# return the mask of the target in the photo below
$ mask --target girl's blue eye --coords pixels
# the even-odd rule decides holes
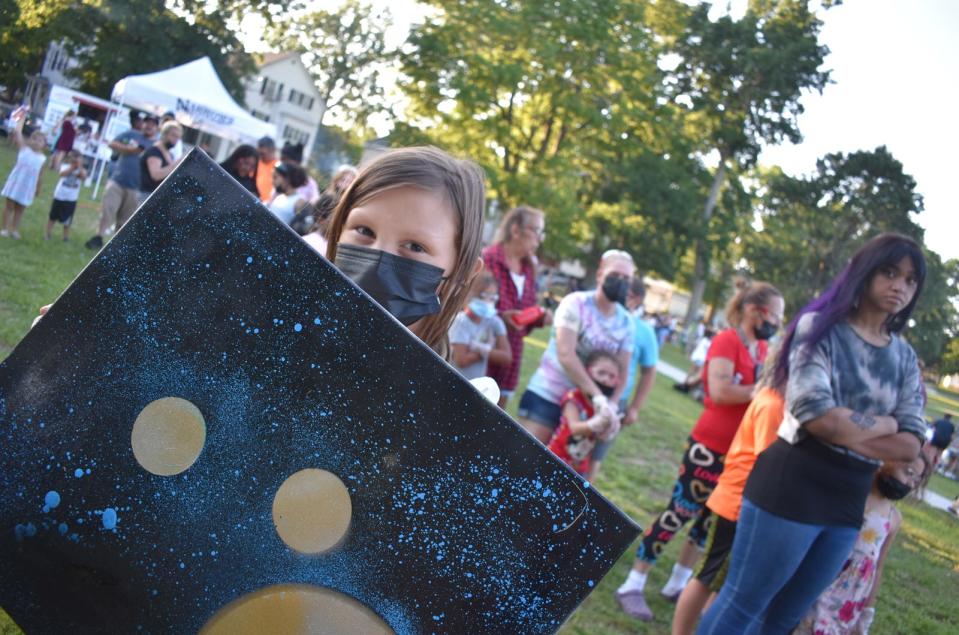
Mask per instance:
[[[411,251],[415,253],[425,253],[426,249],[421,245],[417,243],[413,242],[414,243],[409,243],[408,248]]]
[[[372,230],[365,226],[360,225],[353,230],[362,235],[370,237],[376,237]]]

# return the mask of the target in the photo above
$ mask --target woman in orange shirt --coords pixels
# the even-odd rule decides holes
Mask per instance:
[[[776,439],[778,429],[784,415],[784,400],[780,391],[769,384],[775,364],[768,359],[758,386],[759,390],[747,410],[726,455],[724,470],[705,505],[715,514],[707,535],[704,555],[695,573],[680,595],[674,614],[672,625],[672,635],[691,635],[711,595],[717,593],[724,582],[728,566],[728,559],[731,552],[745,484],[758,455]]]

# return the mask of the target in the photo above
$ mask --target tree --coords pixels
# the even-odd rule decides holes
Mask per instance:
[[[923,230],[912,218],[923,211],[922,197],[916,192],[916,182],[885,147],[870,151],[829,154],[817,161],[816,170],[806,177],[796,178],[783,174],[777,167],[760,175],[761,193],[757,218],[763,229],[748,235],[743,254],[753,275],[772,282],[784,293],[788,311],[796,311],[823,290],[863,243],[881,232],[899,232],[922,242]],[[959,298],[959,261],[943,263],[936,253],[926,251],[927,277],[923,294],[906,335],[928,368],[938,365],[948,341],[959,333],[959,316],[955,307]]]
[[[820,69],[828,50],[817,42],[820,22],[808,8],[805,0],[753,0],[742,19],[737,21],[727,16],[711,21],[708,16],[710,6],[701,4],[687,9],[687,16],[679,33],[665,36],[670,42],[668,48],[679,60],[667,83],[674,100],[689,107],[688,121],[693,132],[702,138],[702,152],[712,152],[718,160],[699,220],[691,230],[695,236],[695,259],[691,299],[686,318],[687,325],[697,320],[710,268],[710,237],[716,205],[731,167],[747,168],[755,163],[762,145],[801,140],[796,119],[803,109],[799,99],[803,90],[822,90],[830,75]]]
[[[403,89],[410,102],[406,125],[398,126],[393,135],[402,142],[427,140],[479,161],[490,179],[490,196],[502,210],[524,202],[547,211],[548,249],[553,255],[583,254],[584,244],[595,250],[625,242],[646,233],[660,210],[678,202],[674,191],[685,192],[689,173],[684,171],[686,152],[677,150],[670,161],[671,104],[656,102],[662,91],[662,73],[657,67],[656,43],[645,21],[646,1],[560,0],[548,3],[507,0],[493,3],[474,0],[432,0],[437,15],[413,29],[402,57]],[[633,179],[644,178],[657,185],[655,196],[640,191]],[[677,222],[673,235],[683,233]]]
[[[956,343],[959,338],[959,261],[953,260],[945,262],[934,252],[926,251],[927,271],[926,283],[912,321],[906,333],[906,337],[915,349],[918,356],[930,370],[937,370],[941,373],[952,373],[956,359],[954,355],[959,348]]]
[[[49,41],[63,41],[79,62],[79,68],[74,71],[81,89],[99,95],[109,95],[114,84],[124,76],[161,70],[207,55],[233,97],[243,103],[243,77],[254,70],[253,62],[229,27],[224,16],[207,8],[191,14],[178,15],[169,9],[162,0],[139,0],[135,2],[116,0],[0,0],[0,6],[13,20],[0,29],[0,41],[12,43],[12,52],[6,50],[0,69],[4,81],[20,85],[28,73],[38,72]]]
[[[817,161],[815,172],[806,177],[793,178],[776,169],[761,175],[762,194],[757,215],[763,227],[747,241],[745,256],[756,275],[774,283],[783,291],[788,307],[797,309],[825,288],[859,246],[873,236],[888,231],[901,233],[922,241],[923,230],[911,217],[923,210],[922,197],[915,191],[916,181],[903,171],[903,166],[883,146],[871,151],[829,154]]]
[[[385,39],[385,28],[392,20],[388,10],[375,12],[370,5],[354,0],[347,0],[338,9],[303,12],[292,12],[275,18],[268,34],[269,43],[282,50],[294,50],[301,53],[321,95],[324,116],[329,113],[333,119],[364,127],[369,117],[379,110],[390,110],[384,99],[382,73],[395,58],[395,52],[388,50]]]
[[[4,51],[0,59],[0,85],[5,87],[8,98],[13,98],[14,93],[25,84],[28,76],[39,72],[50,41],[83,36],[83,32],[75,20],[71,19],[69,10],[75,3],[68,0],[0,0],[0,50]]]

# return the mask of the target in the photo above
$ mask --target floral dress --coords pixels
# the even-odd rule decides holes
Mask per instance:
[[[890,531],[892,508],[891,504],[887,513],[866,510],[863,525],[852,551],[835,581],[822,593],[794,633],[818,635],[841,635],[859,633],[857,624],[875,582],[877,567],[883,545]]]

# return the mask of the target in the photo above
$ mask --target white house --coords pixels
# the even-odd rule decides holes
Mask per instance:
[[[73,89],[79,85],[79,81],[69,75],[69,71],[78,67],[80,63],[70,55],[64,43],[60,42],[51,42],[48,47],[41,70],[38,74],[29,76],[23,100],[30,104],[34,111],[42,114],[51,92],[52,86],[61,86]]]
[[[325,110],[325,104],[299,54],[292,52],[282,53],[269,53],[263,56],[256,75],[247,82],[245,97],[247,108],[257,118],[275,124],[281,138],[276,140],[279,148],[286,142],[304,144],[306,159],[309,155],[319,126]]]

